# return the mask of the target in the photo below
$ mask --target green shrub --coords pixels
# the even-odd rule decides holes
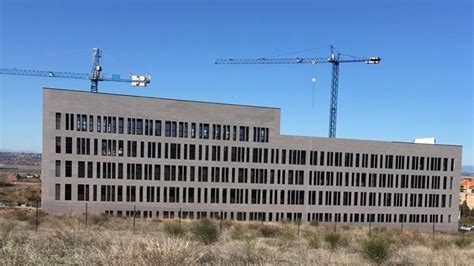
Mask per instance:
[[[168,221],[164,223],[164,230],[168,235],[176,237],[183,236],[185,233],[185,229],[176,221]]]
[[[454,244],[459,248],[465,248],[471,245],[472,239],[464,237],[459,237],[454,240]]]
[[[267,225],[261,225],[259,228],[259,232],[261,236],[266,237],[266,238],[275,237],[280,234],[281,230],[278,226],[265,224]]]
[[[393,242],[388,236],[381,234],[376,234],[378,235],[373,235],[366,239],[362,240],[361,245],[361,250],[362,256],[368,260],[377,264],[380,264],[384,262],[389,259],[393,252],[391,247]]]
[[[192,232],[195,237],[200,241],[207,245],[217,241],[218,239],[219,234],[218,227],[211,221],[207,219],[203,219],[193,223],[192,228]]]
[[[342,236],[338,233],[332,232],[328,233],[327,233],[324,238],[325,242],[328,244],[329,248],[333,250],[336,249],[344,244],[344,240]]]

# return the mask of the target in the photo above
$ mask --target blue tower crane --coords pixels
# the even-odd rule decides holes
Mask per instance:
[[[136,75],[130,74],[130,78],[122,78],[119,74],[114,74],[110,75],[102,73],[102,68],[99,63],[100,58],[102,57],[102,53],[100,49],[94,47],[93,52],[93,62],[91,71],[89,74],[85,73],[66,72],[48,71],[29,70],[19,69],[12,69],[0,68],[0,74],[7,75],[14,75],[33,76],[44,77],[57,78],[80,79],[86,79],[91,81],[91,92],[98,93],[98,84],[100,81],[129,82],[133,86],[145,87],[151,81],[151,77],[149,74],[143,75]]]
[[[269,59],[265,58],[255,59],[217,59],[215,64],[309,64],[330,63],[332,66],[331,95],[329,113],[329,138],[336,138],[337,106],[339,78],[339,65],[342,63],[355,63],[360,62],[368,64],[380,64],[381,58],[377,56],[368,57],[368,58],[349,56],[350,58],[342,58],[340,53],[335,54],[335,49],[331,44],[330,49],[330,56],[326,58],[281,58]]]

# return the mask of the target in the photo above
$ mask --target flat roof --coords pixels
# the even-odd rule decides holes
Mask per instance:
[[[94,93],[87,91],[78,90],[70,89],[55,88],[43,87],[43,90],[51,90],[69,92],[85,93],[107,95],[125,97],[131,97],[144,98],[162,100],[172,101],[197,103],[208,104],[222,105],[231,106],[245,107],[254,108],[259,108],[268,109],[281,110],[281,108],[275,107],[263,106],[249,105],[237,104],[227,103],[211,102],[203,101],[189,100],[181,99],[165,98],[159,97],[145,96],[129,95],[125,94],[107,93],[100,92]]]

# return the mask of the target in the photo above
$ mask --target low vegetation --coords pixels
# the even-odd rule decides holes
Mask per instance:
[[[361,252],[364,258],[368,259],[368,260],[377,264],[380,264],[388,260],[393,253],[392,246],[393,241],[388,235],[384,234],[375,234],[361,241]]]
[[[85,216],[53,216],[39,213],[40,221],[36,233],[36,216],[34,211],[19,213],[15,212],[1,213],[0,218],[0,265],[102,264],[113,265],[146,264],[180,265],[197,264],[298,264],[321,265],[369,265],[373,264],[402,265],[471,265],[474,252],[472,245],[474,233],[469,232],[464,234],[436,232],[434,236],[429,232],[372,228],[371,235],[368,229],[356,226],[338,227],[336,231],[333,226],[302,224],[299,231],[297,224],[283,223],[224,222],[221,227],[218,221],[204,219],[196,221],[184,220],[136,219],[135,226],[132,218],[111,218],[101,215],[89,215],[86,224]]]

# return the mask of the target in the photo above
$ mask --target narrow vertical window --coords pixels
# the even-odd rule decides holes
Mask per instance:
[[[55,126],[56,130],[60,130],[61,120],[61,113],[56,113],[55,118]]]
[[[61,153],[61,137],[56,137],[55,146],[55,152],[57,153]]]
[[[65,200],[71,200],[72,198],[72,185],[70,184],[65,184]]]
[[[56,160],[55,163],[55,177],[60,177],[60,172],[61,172],[60,170],[61,166],[61,162],[60,160]]]
[[[60,200],[60,184],[55,184],[55,200]]]

